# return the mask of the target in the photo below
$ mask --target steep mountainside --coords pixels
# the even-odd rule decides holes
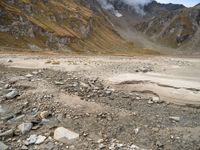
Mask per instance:
[[[134,5],[128,5],[125,1],[117,0],[110,0],[114,7],[123,17],[118,18],[113,15],[110,15],[110,19],[115,26],[117,31],[122,35],[130,35],[128,39],[132,39],[135,41],[142,41],[144,45],[148,45],[145,38],[146,35],[150,41],[156,45],[162,46],[158,49],[162,49],[163,46],[167,48],[173,48],[175,52],[177,50],[175,49],[186,50],[200,51],[200,9],[199,4],[191,8],[186,8],[185,6],[176,4],[161,4],[153,0],[149,3],[143,6],[139,5],[137,7]],[[138,32],[142,33],[144,36],[141,38],[145,39],[143,40],[138,36]]]
[[[167,46],[175,48],[185,48],[189,49],[198,50],[199,48],[200,38],[200,10],[197,6],[192,8],[186,8],[175,11],[172,11],[167,13],[163,13],[156,17],[155,17],[148,21],[145,21],[136,25],[136,28],[149,36],[156,41],[157,41]]]
[[[29,49],[62,49],[67,50],[71,52],[81,52],[88,53],[92,52],[99,53],[122,53],[127,52],[134,53],[136,52],[145,53],[149,51],[145,50],[139,50],[135,48],[133,43],[127,42],[120,37],[119,34],[114,31],[111,24],[107,20],[103,13],[101,13],[100,8],[97,9],[98,5],[96,2],[92,3],[85,0],[42,0],[38,1],[34,0],[0,0],[0,46],[3,47],[24,48]]]
[[[200,42],[200,9],[199,4],[192,8],[187,8],[183,5],[169,4],[160,4],[153,0],[149,0],[150,2],[143,5],[131,5],[122,0],[39,0],[0,0],[0,47],[1,49],[9,47],[9,48],[30,49],[35,50],[54,49],[64,50],[68,52],[111,54],[115,53],[120,54],[133,54],[138,53],[142,54],[147,53],[149,54],[158,53],[149,49],[159,50],[164,49],[162,45],[169,48],[199,50]]]

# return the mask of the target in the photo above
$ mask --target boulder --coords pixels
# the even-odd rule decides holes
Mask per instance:
[[[25,134],[31,130],[33,125],[32,123],[23,123],[19,125],[18,128],[21,132],[23,134]]]
[[[68,143],[72,142],[78,138],[79,138],[79,134],[78,134],[67,129],[63,127],[58,127],[54,132],[54,139],[60,142],[68,144],[66,143]]]
[[[6,99],[12,99],[19,95],[18,91],[16,90],[14,90],[5,95]]]
[[[37,144],[38,144],[38,145],[43,143],[46,139],[46,137],[41,135],[40,134],[37,138],[36,142],[34,143]]]
[[[37,135],[34,134],[30,136],[25,142],[26,146],[27,145],[35,144],[37,140]]]
[[[2,142],[0,142],[0,150],[7,150],[9,147]]]

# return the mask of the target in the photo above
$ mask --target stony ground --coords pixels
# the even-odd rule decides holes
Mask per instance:
[[[77,61],[69,61],[69,63],[81,63],[86,69],[62,68],[60,61],[48,61],[41,59],[43,65],[39,68],[33,66],[28,68],[21,66],[9,67],[9,64],[13,64],[18,60],[14,57],[10,58],[1,57],[0,74],[0,150],[9,149],[20,149],[61,150],[65,149],[80,150],[140,150],[144,149],[169,150],[200,150],[200,111],[199,107],[192,107],[189,105],[177,105],[161,100],[158,94],[147,92],[140,92],[133,90],[127,90],[125,85],[112,85],[101,77],[107,77],[109,73],[116,74],[119,72],[150,72],[156,70],[162,70],[155,65],[144,63],[142,64],[138,61],[131,66],[124,66],[133,60],[130,58],[123,58],[127,61],[119,63],[114,60],[105,66],[106,60],[98,59],[93,63],[89,64],[88,58],[72,58]],[[192,65],[188,62],[178,61],[183,66]],[[43,67],[49,65],[50,62],[53,68]],[[177,62],[168,61],[169,65]],[[6,59],[6,63],[2,62]],[[35,59],[39,62],[41,60]]]

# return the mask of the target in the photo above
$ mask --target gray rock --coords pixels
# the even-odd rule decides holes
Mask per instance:
[[[34,134],[30,136],[25,142],[26,146],[27,145],[35,144],[37,140],[37,135]]]
[[[137,135],[139,132],[140,128],[135,128],[137,129],[134,129],[135,134]]]
[[[23,134],[25,134],[31,130],[33,125],[32,123],[23,123],[19,125],[18,128],[21,132]]]
[[[42,144],[46,139],[46,137],[41,135],[40,134],[37,138],[36,142],[34,143],[37,144]]]
[[[10,88],[11,87],[10,84],[7,84],[3,87],[6,89]]]
[[[180,121],[180,117],[170,116],[169,119],[171,119],[171,120],[179,122]]]
[[[21,147],[21,150],[28,150],[28,147],[24,145]]]
[[[0,142],[0,150],[7,150],[9,147],[2,142]]]
[[[27,74],[26,77],[29,78],[33,77],[33,75],[31,74]]]
[[[0,133],[0,137],[6,137],[4,138],[13,137],[13,133],[14,133],[13,129],[9,129],[11,130],[8,130],[2,133]]]
[[[55,84],[58,85],[64,85],[64,82],[59,81],[55,81]]]
[[[8,63],[12,63],[13,61],[10,59],[7,60]]]
[[[158,103],[160,100],[160,98],[156,96],[154,96],[153,98],[152,96],[152,101],[156,103]]]
[[[37,75],[39,73],[37,71],[33,71],[32,74]]]
[[[99,144],[99,149],[101,150],[106,148],[106,145],[102,144]]]
[[[16,90],[14,90],[5,95],[6,99],[12,99],[19,95],[18,91]]]
[[[0,113],[5,113],[5,109],[0,105]]]
[[[79,139],[79,134],[78,134],[67,129],[63,127],[58,127],[54,132],[54,139],[60,142],[64,143],[68,143],[73,141],[77,139],[78,137]]]
[[[23,113],[22,115],[15,117],[7,121],[10,123],[15,122],[22,121],[22,120],[25,116]]]

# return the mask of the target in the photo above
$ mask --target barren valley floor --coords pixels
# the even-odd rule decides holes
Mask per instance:
[[[146,56],[144,57],[98,56],[66,56],[52,55],[44,56],[25,54],[0,54],[0,115],[1,119],[0,130],[1,132],[0,137],[3,143],[12,149],[50,149],[54,150],[59,149],[92,150],[96,149],[127,150],[154,149],[170,149],[175,150],[180,149],[185,150],[192,149],[196,150],[200,148],[200,59],[196,58],[180,58],[159,56],[151,57]],[[63,142],[55,139],[55,131],[57,127],[63,127],[80,135],[72,142]],[[31,123],[31,128],[24,134],[19,126],[24,123]],[[35,142],[40,138],[40,143]]]

